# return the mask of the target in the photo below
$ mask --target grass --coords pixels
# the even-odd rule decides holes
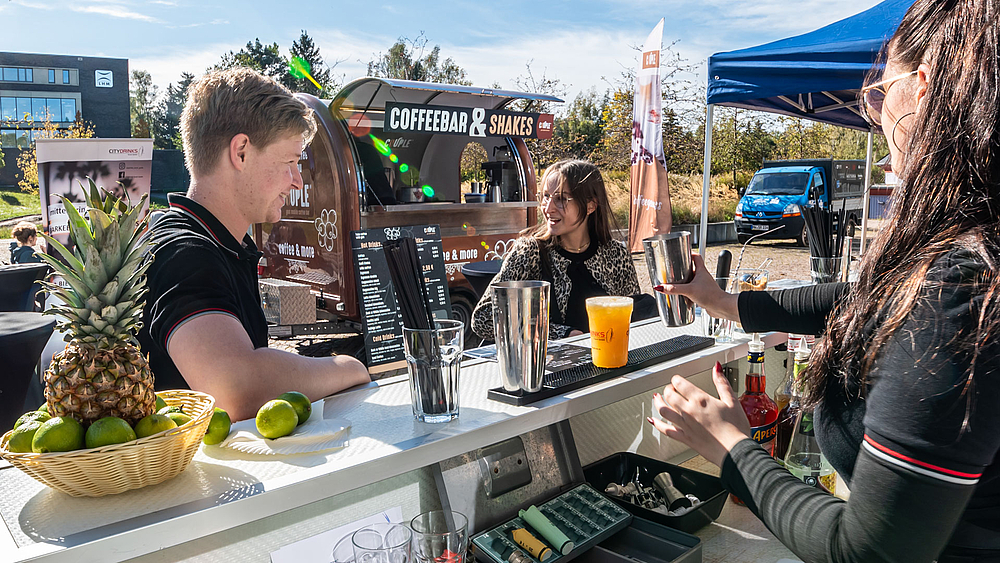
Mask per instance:
[[[688,224],[700,222],[703,181],[701,175],[689,175],[669,174],[670,197],[672,209],[672,219],[674,224]],[[630,178],[627,172],[606,172],[604,174],[607,192],[614,217],[621,228],[627,228],[630,199]],[[736,192],[729,187],[724,177],[714,176],[710,182],[709,222],[732,221],[738,199]]]
[[[28,215],[37,215],[41,213],[41,203],[38,194],[30,194],[22,191],[16,187],[9,188],[0,188],[0,220],[5,220]]]

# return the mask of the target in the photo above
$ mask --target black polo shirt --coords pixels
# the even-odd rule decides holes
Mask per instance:
[[[154,243],[149,252],[154,259],[147,272],[147,292],[143,315],[143,326],[138,335],[142,351],[148,355],[157,390],[190,388],[167,353],[168,343],[173,332],[185,321],[203,314],[227,314],[241,322],[255,348],[267,347],[267,325],[260,303],[257,268],[261,253],[247,234],[241,243],[206,209],[189,198],[172,193],[168,197],[170,208],[150,229],[148,234]]]

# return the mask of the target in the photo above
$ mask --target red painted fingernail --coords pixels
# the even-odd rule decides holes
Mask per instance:
[[[722,370],[722,366],[720,362],[717,361],[715,367],[715,369],[720,371]]]
[[[659,284],[655,286],[652,288],[656,291],[663,293],[665,293],[664,285],[663,284]]]
[[[651,424],[655,423],[654,422],[652,418],[650,417],[646,417],[646,420]]]

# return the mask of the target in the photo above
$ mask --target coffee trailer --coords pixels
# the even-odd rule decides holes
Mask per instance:
[[[357,282],[352,262],[350,231],[362,229],[387,229],[387,235],[396,227],[439,224],[453,318],[469,323],[477,296],[460,269],[466,263],[502,258],[521,230],[537,223],[536,170],[524,139],[552,137],[553,115],[512,112],[503,109],[518,99],[563,102],[550,95],[370,77],[353,80],[330,102],[305,94],[295,94],[315,112],[318,131],[299,161],[304,187],[291,192],[278,223],[254,225],[254,238],[264,254],[261,264],[261,277],[305,284],[316,299],[318,317],[356,325],[361,319]],[[489,159],[480,165],[487,180],[482,203],[466,203],[463,199],[460,162],[465,148],[479,142]],[[305,326],[294,334],[318,333]],[[293,334],[290,328],[280,327],[277,334]]]

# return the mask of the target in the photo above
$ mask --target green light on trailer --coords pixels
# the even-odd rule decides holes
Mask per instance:
[[[371,134],[368,135],[372,140],[375,147],[381,154],[385,156],[389,156],[392,152],[390,147],[382,140]]]
[[[408,164],[404,163],[403,163],[399,165],[399,171],[402,173],[406,173],[409,169],[409,168]]]
[[[434,197],[435,192],[433,188],[429,185],[425,185],[423,186],[422,187],[422,191],[426,197],[430,198]]]
[[[393,154],[391,154],[390,153],[389,158],[392,163],[396,163],[398,162],[398,158],[397,155]]]

